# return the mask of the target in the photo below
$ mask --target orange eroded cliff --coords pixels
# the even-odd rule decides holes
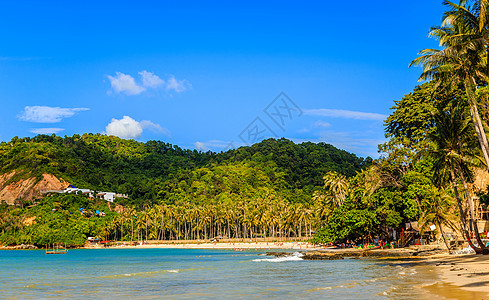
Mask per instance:
[[[0,202],[3,201],[11,205],[16,203],[16,201],[21,199],[29,201],[37,197],[41,197],[41,191],[50,190],[59,190],[67,187],[69,183],[50,174],[43,174],[43,178],[38,182],[34,176],[27,179],[22,179],[18,181],[7,184],[8,181],[15,175],[15,171],[11,172],[6,174],[0,175]]]

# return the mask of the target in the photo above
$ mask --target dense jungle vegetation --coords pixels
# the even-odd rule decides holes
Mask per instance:
[[[151,141],[144,143],[102,135],[85,134],[66,137],[40,135],[33,138],[16,138],[0,144],[0,158],[1,174],[16,170],[16,174],[9,182],[46,173],[52,174],[80,188],[89,188],[96,191],[112,191],[129,195],[128,199],[119,198],[115,201],[126,208],[123,214],[111,213],[103,217],[85,215],[81,218],[79,209],[83,207],[93,213],[92,204],[82,195],[57,195],[46,197],[33,203],[21,202],[19,207],[11,207],[4,205],[0,211],[0,241],[7,244],[30,243],[41,245],[47,241],[44,237],[51,233],[51,242],[61,239],[69,244],[80,245],[89,236],[98,236],[104,239],[163,238],[170,239],[207,238],[217,236],[240,237],[308,235],[318,224],[311,216],[319,209],[312,199],[313,192],[321,185],[324,173],[333,172],[349,177],[369,165],[373,160],[361,158],[327,144],[302,143],[297,145],[286,139],[269,139],[249,147],[243,147],[222,153],[189,151],[166,143]],[[29,220],[36,216],[33,225],[25,224],[25,220]],[[37,230],[48,230],[41,234]]]
[[[158,141],[143,143],[109,136],[88,134],[63,137],[42,135],[32,138],[16,138],[0,144],[0,174],[17,170],[12,181],[49,172],[79,187],[125,193],[130,198],[116,200],[126,208],[122,213],[111,212],[107,205],[78,195],[55,195],[17,206],[2,205],[0,211],[0,242],[4,244],[33,243],[40,246],[53,241],[64,241],[73,245],[81,245],[88,236],[117,240],[154,239],[199,239],[220,236],[242,238],[311,237],[314,243],[357,241],[367,242],[378,236],[387,241],[393,231],[401,232],[406,222],[417,221],[422,231],[434,224],[446,243],[444,231],[458,233],[479,253],[489,254],[479,235],[476,195],[480,197],[481,205],[487,206],[489,197],[486,190],[473,184],[476,170],[487,174],[489,163],[489,144],[487,140],[489,113],[489,3],[484,0],[464,0],[457,4],[445,0],[446,9],[441,25],[430,28],[430,36],[439,41],[439,49],[423,49],[410,65],[423,67],[420,80],[426,81],[396,102],[385,122],[386,143],[379,145],[380,159],[360,158],[327,144],[302,143],[297,144],[285,139],[269,139],[255,145],[221,153],[191,151]],[[96,216],[93,211],[102,209],[108,213],[103,217]],[[83,215],[78,211],[82,205],[89,211]]]

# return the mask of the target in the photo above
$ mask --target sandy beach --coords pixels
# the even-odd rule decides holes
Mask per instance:
[[[433,295],[445,299],[489,299],[489,257],[478,255],[457,255],[440,254],[421,258],[415,258],[402,262],[414,267],[418,273],[422,273],[435,280],[425,284],[421,283],[419,287],[422,292],[428,292],[428,295]]]
[[[447,257],[438,260],[437,266],[440,268],[441,275],[444,280],[451,282],[455,285],[475,291],[485,292],[489,297],[489,258],[486,256],[481,256],[471,255],[469,256]]]
[[[125,245],[113,246],[109,248],[122,248],[126,247],[131,248],[163,248],[186,249],[228,249],[233,250],[248,249],[278,249],[301,250],[314,250],[318,249],[316,246],[307,242],[217,242],[213,243],[209,242],[203,242],[201,243],[157,243],[143,244],[135,246],[131,245]],[[86,248],[92,248],[91,246]]]

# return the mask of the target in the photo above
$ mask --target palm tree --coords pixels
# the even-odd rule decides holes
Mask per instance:
[[[469,123],[469,119],[465,116],[463,107],[458,106],[445,109],[440,109],[434,117],[436,126],[434,132],[428,136],[433,142],[436,148],[430,153],[434,159],[435,177],[436,181],[439,185],[443,185],[448,179],[451,183],[457,202],[463,231],[469,243],[477,253],[489,253],[480,239],[477,226],[472,198],[468,190],[466,178],[471,178],[473,174],[469,168],[469,165],[474,164],[474,159],[475,153],[470,153],[473,144],[472,133]],[[458,188],[458,183],[457,178],[459,178],[462,182],[466,200],[469,205],[470,220],[469,218],[470,229],[474,232],[480,247],[475,247],[472,243],[467,225],[466,214],[464,207]]]
[[[138,236],[137,235],[138,241],[140,240],[143,241],[143,230],[145,227],[145,223],[144,216],[145,212],[141,212],[136,215],[136,221],[135,223]]]
[[[150,221],[148,225],[149,225],[149,240],[153,240],[157,239],[158,235],[158,223],[157,219],[159,215],[158,206],[154,205],[155,206],[150,207],[148,211],[148,214],[147,219]]]
[[[445,225],[455,230],[455,226],[452,220],[453,219],[453,215],[450,210],[452,206],[452,197],[448,194],[446,190],[441,190],[433,186],[429,189],[429,199],[423,203],[423,208],[421,217],[419,220],[420,228],[422,232],[426,229],[429,225],[434,223],[440,231],[443,240],[450,254],[451,252],[450,247],[446,239],[442,226]]]
[[[345,200],[349,190],[349,184],[348,180],[345,175],[337,173],[338,172],[329,172],[323,177],[324,181],[324,189],[330,192],[335,205],[338,207],[342,205]]]
[[[323,190],[315,191],[313,194],[313,201],[315,209],[315,215],[317,216],[318,220],[323,221],[321,222],[326,223],[330,214],[334,209],[335,208],[335,204],[333,196],[331,192]]]
[[[131,242],[134,241],[134,237],[133,239],[134,233],[134,220],[137,215],[135,210],[133,209],[135,208],[126,208],[125,210],[126,214],[131,221]]]
[[[159,205],[158,204],[156,209],[158,214],[158,215],[160,218],[158,233],[157,239],[159,240],[163,240],[164,239],[165,217],[166,209],[167,209],[166,205],[162,204]],[[155,227],[157,223],[155,220]]]
[[[114,240],[117,240],[117,232],[119,228],[119,225],[123,224],[122,223],[122,215],[117,215],[112,221],[112,225],[114,232]],[[120,237],[120,240],[122,240],[122,234]]]
[[[488,36],[489,32],[487,14],[487,0],[476,1],[475,5],[470,5],[470,1],[464,0],[458,5],[448,1],[444,1],[451,9],[445,13],[443,22],[441,26],[431,28],[430,36],[438,39],[443,50],[433,49],[425,49],[420,52],[421,56],[412,61],[410,66],[423,66],[424,70],[419,80],[433,80],[437,86],[442,85],[458,86],[463,85],[470,104],[469,108],[473,123],[486,164],[489,170],[489,146],[483,125],[479,115],[475,91],[481,82],[488,82],[487,57],[489,46]]]

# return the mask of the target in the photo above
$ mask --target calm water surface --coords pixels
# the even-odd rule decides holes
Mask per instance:
[[[274,258],[265,256],[263,251],[236,252],[228,250],[168,249],[101,249],[97,250],[70,250],[66,255],[46,255],[41,250],[21,251],[0,251],[0,298],[57,298],[61,297],[84,298],[223,298],[260,299],[264,298],[357,299],[405,299],[422,298],[420,290],[412,287],[416,284],[433,282],[426,274],[418,273],[412,268],[376,260],[352,259],[325,261],[305,261],[296,256],[285,258]]]

